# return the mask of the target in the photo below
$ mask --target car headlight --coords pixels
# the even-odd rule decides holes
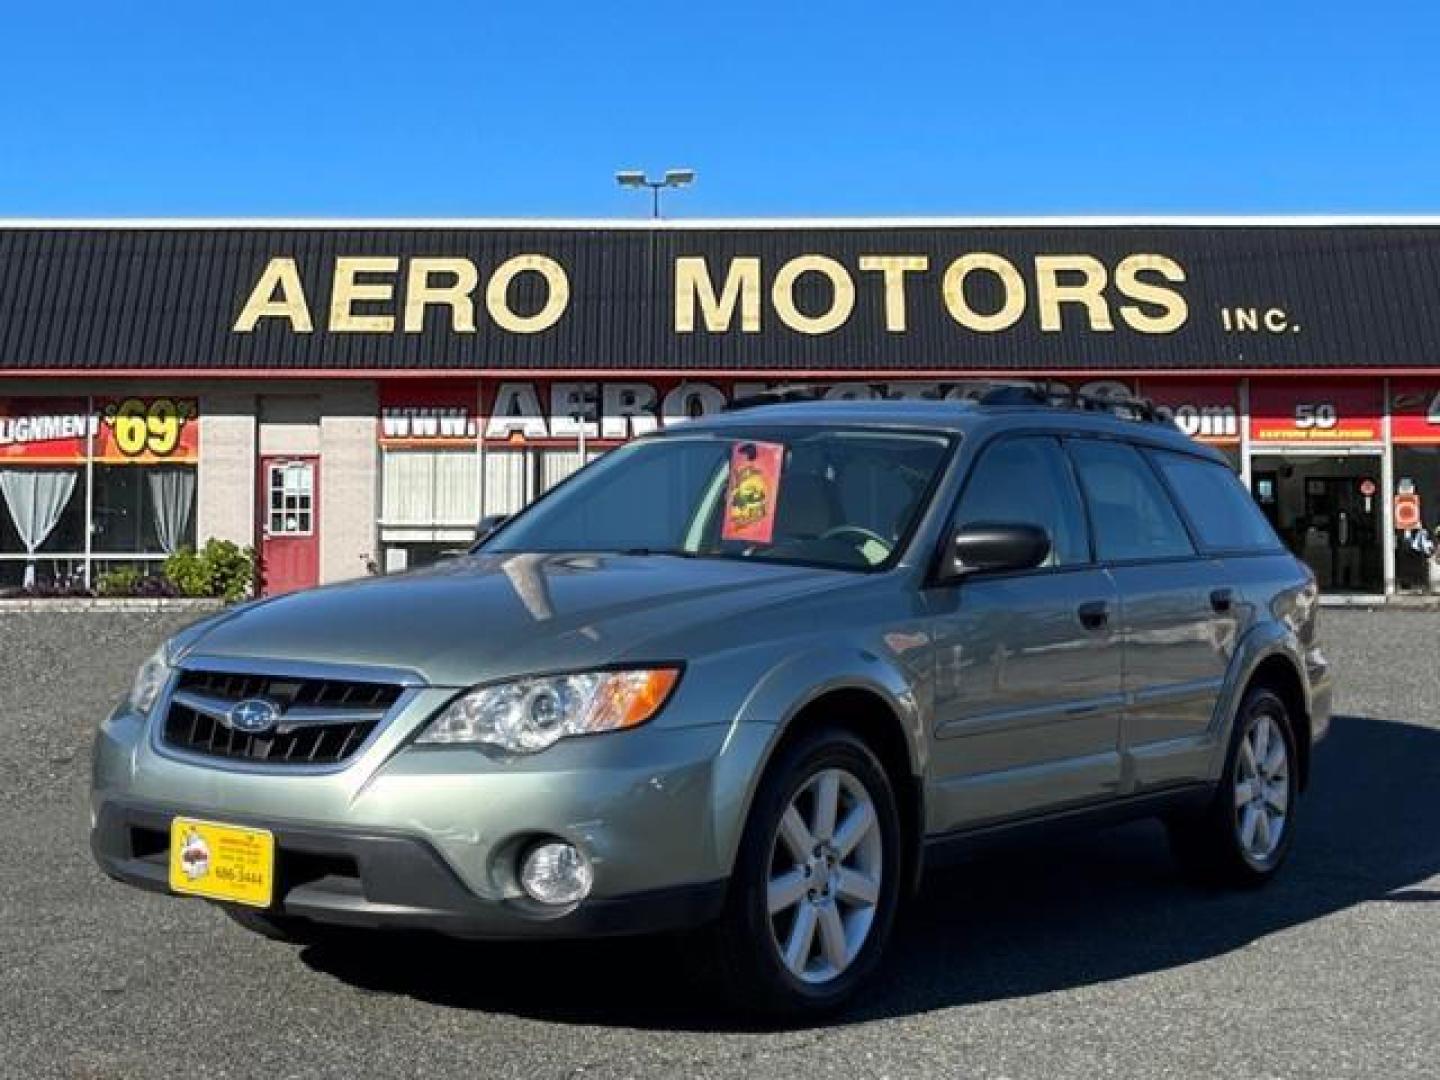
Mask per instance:
[[[592,672],[522,679],[476,688],[456,699],[430,724],[417,741],[428,744],[488,744],[512,753],[534,753],[550,747],[561,738],[627,729],[644,723],[659,711],[671,693],[681,673],[676,667]]]
[[[134,711],[148,715],[170,675],[167,647],[163,645],[138,668],[125,704]]]

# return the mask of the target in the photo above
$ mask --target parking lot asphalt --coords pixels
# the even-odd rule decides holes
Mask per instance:
[[[142,894],[104,879],[88,857],[86,788],[91,731],[151,648],[185,619],[150,614],[0,614],[0,1076],[33,1078],[250,1077],[801,1077],[1212,1077],[1440,1077],[1440,613],[1326,611],[1325,636],[1341,680],[1338,720],[1318,755],[1290,866],[1268,890],[1240,895],[1197,891],[1180,878],[1157,825],[1141,824],[996,855],[932,876],[924,896],[903,914],[888,964],[862,1002],[827,1026],[797,1031],[758,1030],[720,1012],[692,982],[684,939],[565,944],[464,944],[420,937],[359,936],[301,950],[248,935],[206,904]]]

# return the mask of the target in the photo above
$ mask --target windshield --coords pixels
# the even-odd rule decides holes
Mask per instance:
[[[887,564],[908,536],[946,455],[950,440],[938,435],[794,428],[755,429],[740,432],[704,433],[639,440],[612,451],[511,522],[480,548],[487,552],[549,552],[596,551],[763,560],[862,570]]]

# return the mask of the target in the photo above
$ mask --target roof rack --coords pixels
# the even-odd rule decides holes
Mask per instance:
[[[1140,422],[1169,424],[1169,420],[1159,415],[1150,399],[1132,395],[1116,393],[1089,393],[1071,389],[1063,384],[1046,380],[1036,380],[1032,382],[1015,382],[997,385],[977,399],[982,407],[1035,407],[1067,408],[1108,413],[1119,418]]]
[[[724,411],[737,411],[767,405],[793,402],[821,400],[831,384],[809,383],[791,383],[760,390],[732,400]]]
[[[726,411],[742,410],[765,405],[829,400],[827,394],[842,382],[821,382],[817,383],[790,383],[759,390],[734,400],[728,405]],[[1002,386],[1021,385],[1010,381],[988,380],[939,380],[951,389],[946,393],[920,394],[920,400],[949,401],[960,400],[978,402],[985,392]],[[858,385],[866,386],[878,380],[861,380]],[[962,386],[965,391],[957,398],[954,391]]]
[[[1168,424],[1170,420],[1159,415],[1150,399],[1121,393],[1093,393],[1074,390],[1057,381],[1038,379],[941,380],[950,385],[946,394],[933,396],[936,401],[965,402],[983,408],[1056,408],[1107,413],[1119,418],[1138,422]],[[776,386],[736,399],[729,404],[727,412],[773,404],[822,401],[835,383],[795,383]]]

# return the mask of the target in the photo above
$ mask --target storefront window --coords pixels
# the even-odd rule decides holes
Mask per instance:
[[[602,452],[600,447],[589,447],[581,459],[578,428],[558,435],[540,414],[539,390],[527,383],[523,392],[486,395],[490,414],[483,437],[481,430],[481,392],[478,382],[406,382],[382,386],[379,434],[382,480],[380,531],[386,570],[397,570],[423,565],[445,554],[469,546],[481,517],[518,511]],[[598,438],[598,425],[591,420],[586,433],[589,440]]]
[[[21,399],[0,400],[0,588],[49,587],[93,583],[104,569],[127,565],[154,569],[174,550],[195,543],[198,431],[195,402],[171,399]]]
[[[191,466],[113,466],[97,465],[94,470],[93,525],[92,551],[108,554],[165,555],[195,543],[194,501],[197,483],[196,470]]]
[[[1322,592],[1376,595],[1384,591],[1385,544],[1381,482],[1384,470],[1383,419],[1383,383],[1379,380],[1251,380],[1250,387],[1251,484],[1255,498],[1285,543],[1313,569]]]
[[[43,575],[52,578],[67,578],[74,573],[72,556],[84,559],[84,528],[82,470],[53,466],[37,467],[0,467],[0,497],[4,504],[4,527],[0,529],[0,557],[5,561],[0,570],[0,580],[9,586],[35,583]]]
[[[1287,546],[1314,570],[1320,589],[1326,592],[1379,593],[1383,588],[1382,548],[1380,542],[1381,517],[1378,486],[1381,464],[1380,455],[1256,455],[1252,460],[1252,490],[1261,508]]]
[[[1440,550],[1436,550],[1440,542],[1440,446],[1396,446],[1394,453],[1396,544],[1395,566],[1397,587],[1400,591],[1414,593],[1440,593]]]

